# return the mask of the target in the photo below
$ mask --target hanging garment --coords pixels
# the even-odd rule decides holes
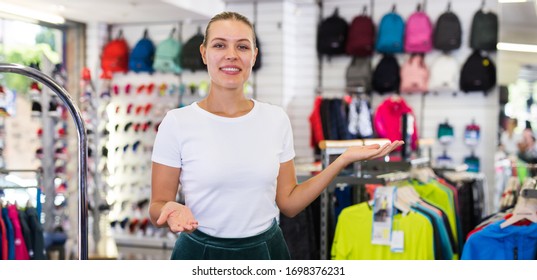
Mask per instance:
[[[349,105],[348,122],[348,130],[352,138],[369,138],[373,136],[373,132],[371,116],[371,111],[367,101],[363,98],[359,98],[355,96],[353,96],[351,102]]]
[[[340,214],[336,228],[331,253],[331,258],[337,260],[430,260],[434,259],[434,251],[433,228],[427,217],[415,212],[410,212],[406,216],[399,214],[394,215],[392,230],[404,231],[404,251],[399,253],[391,252],[390,246],[377,245],[371,244],[372,236],[373,212],[370,205],[366,202],[355,205],[345,208]]]
[[[7,232],[8,250],[8,260],[15,260],[15,250],[14,233],[13,226],[11,221],[8,215],[8,209],[6,208],[2,208],[2,217],[6,225]]]
[[[37,209],[33,207],[28,207],[25,211],[28,218],[28,223],[31,233],[32,233],[31,238],[31,243],[33,247],[34,257],[33,259],[40,260],[47,259],[46,254],[45,248],[45,244],[43,230],[42,226],[40,222]]]
[[[8,211],[8,215],[11,220],[13,227],[14,234],[15,256],[15,260],[29,260],[28,250],[25,243],[19,218],[18,214],[18,210],[16,205],[8,205],[7,209]]]
[[[413,110],[405,101],[402,97],[391,97],[385,99],[376,109],[374,117],[374,128],[379,138],[387,138],[392,141],[398,140],[402,140],[402,119],[404,114],[411,114],[415,118]],[[418,139],[417,124],[414,122],[410,145],[413,150],[417,150]]]
[[[324,140],[324,136],[323,132],[321,114],[321,110],[322,96],[316,96],[314,103],[313,109],[309,117],[311,137],[310,140],[310,146],[316,148],[317,148],[320,142]]]
[[[1,243],[0,248],[1,248],[0,253],[0,259],[3,260],[8,260],[8,249],[7,228],[2,216],[1,212],[2,212],[0,208],[0,245]]]
[[[537,223],[532,223],[525,226],[520,226],[512,225],[502,229],[499,225],[505,221],[501,220],[484,227],[481,231],[476,232],[469,237],[464,247],[462,257],[463,260],[531,260],[535,259],[537,251]]]

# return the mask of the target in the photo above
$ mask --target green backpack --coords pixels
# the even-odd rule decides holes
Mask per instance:
[[[156,49],[154,62],[153,67],[155,71],[165,73],[172,73],[179,74],[182,70],[180,66],[180,59],[182,47],[181,43],[173,37],[175,31],[175,27],[171,33],[169,37],[158,44]]]

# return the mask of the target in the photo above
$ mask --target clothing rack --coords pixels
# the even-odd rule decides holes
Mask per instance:
[[[0,63],[0,72],[6,72],[18,74],[28,77],[38,82],[51,89],[60,99],[64,104],[73,118],[77,130],[78,140],[78,180],[79,186],[78,197],[79,201],[78,208],[78,256],[80,260],[88,260],[88,223],[87,219],[88,213],[87,188],[87,138],[85,126],[80,111],[76,106],[69,93],[54,80],[51,77],[36,69],[18,64],[6,63]]]
[[[339,175],[333,179],[327,188],[320,194],[320,259],[325,260],[330,258],[328,234],[329,227],[330,197],[341,184],[346,184],[350,186],[363,186],[366,184],[382,184],[387,183],[385,179],[376,177],[378,175],[396,171],[409,170],[410,166],[410,162],[386,162],[378,160],[372,160],[370,161],[357,162],[352,165],[352,174],[346,175]],[[325,140],[320,142],[319,146],[321,150],[321,158],[323,169],[327,167],[332,161],[336,155],[336,157],[343,153],[348,148],[354,146],[361,146],[373,144],[383,144],[390,141],[387,139],[381,138],[377,139],[334,140]]]

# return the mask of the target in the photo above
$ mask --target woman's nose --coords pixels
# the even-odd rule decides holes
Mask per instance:
[[[230,48],[226,53],[226,59],[229,60],[233,60],[237,58],[237,54],[235,50],[236,49]]]

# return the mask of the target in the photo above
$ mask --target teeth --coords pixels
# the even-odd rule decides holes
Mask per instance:
[[[222,68],[222,70],[227,71],[239,71],[239,69],[237,68]]]

